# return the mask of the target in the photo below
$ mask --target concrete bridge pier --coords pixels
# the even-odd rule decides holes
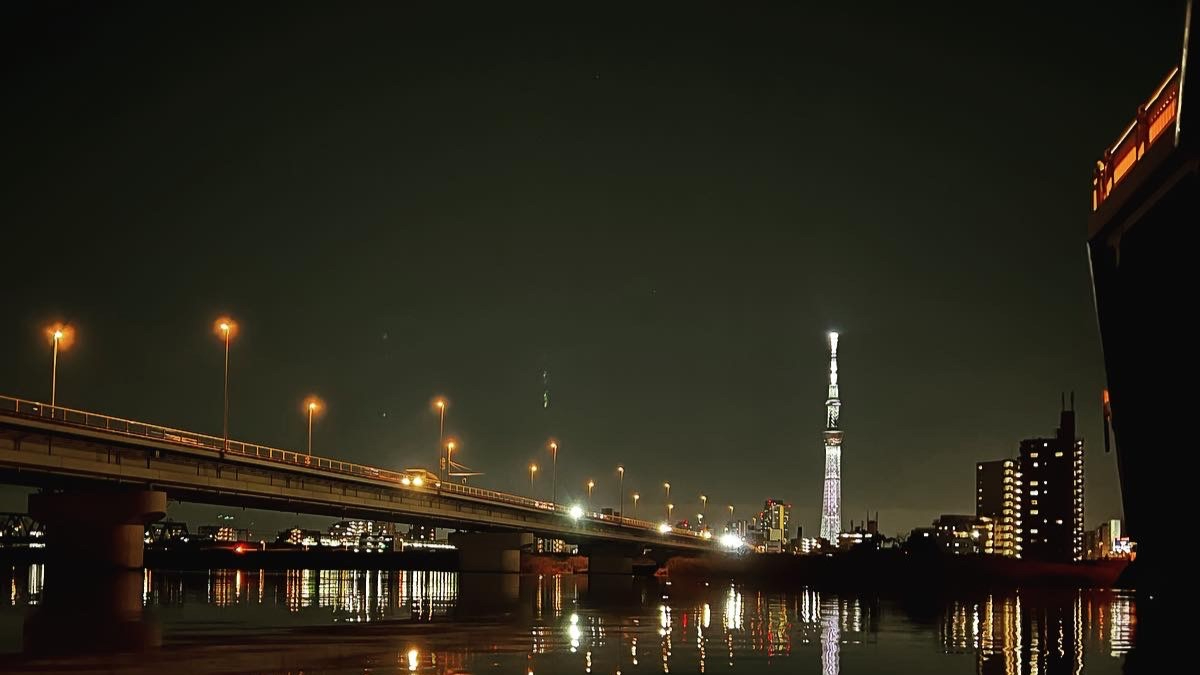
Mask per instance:
[[[626,544],[596,544],[586,547],[582,552],[588,556],[588,575],[631,575],[633,571],[633,559],[641,553],[641,547],[633,546]]]
[[[520,555],[522,550],[528,550],[532,547],[534,538],[532,533],[510,532],[490,532],[486,533],[457,532],[449,534],[449,542],[458,548],[459,572],[520,573]]]
[[[166,492],[143,490],[139,491],[81,491],[30,494],[28,502],[30,515],[46,526],[48,561],[56,567],[86,568],[99,570],[132,569],[143,567],[144,525],[162,519],[166,513]]]

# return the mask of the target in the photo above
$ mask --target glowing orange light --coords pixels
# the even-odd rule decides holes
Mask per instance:
[[[245,552],[245,548],[242,544],[238,544],[234,549],[235,553],[241,554]]]
[[[215,334],[219,337],[223,339],[227,338],[231,339],[236,336],[238,329],[237,323],[228,317],[220,317],[214,322],[213,329]]]
[[[433,407],[441,411],[442,411],[446,408],[448,404],[445,398],[441,397],[436,397],[433,402]]]
[[[60,351],[67,348],[73,343],[74,335],[74,330],[68,325],[61,323],[56,323],[46,328],[46,334],[49,340],[52,344],[56,344]]]
[[[315,414],[323,411],[324,407],[323,401],[315,395],[312,395],[304,399],[303,404],[303,408],[305,412]]]

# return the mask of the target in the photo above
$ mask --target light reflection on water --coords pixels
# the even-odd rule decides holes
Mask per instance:
[[[1040,590],[892,597],[816,591],[766,592],[730,586],[670,584],[626,577],[463,575],[447,572],[347,570],[218,570],[191,572],[146,570],[131,590],[134,606],[143,605],[144,622],[161,625],[162,638],[136,657],[166,663],[206,649],[243,650],[244,672],[280,671],[469,673],[478,672],[683,672],[738,671],[820,672],[826,675],[884,670],[1044,675],[1120,672],[1122,658],[1135,644],[1136,606],[1132,595],[1113,591]],[[0,608],[0,636],[15,624],[17,636],[51,624],[60,603],[44,603],[45,589],[55,583],[53,571],[33,565],[3,569],[9,589],[7,608]],[[0,671],[34,668],[45,655],[24,653],[20,642],[0,644]],[[116,672],[139,661],[125,655],[77,655],[88,664],[102,663]],[[287,635],[263,646],[254,635]]]

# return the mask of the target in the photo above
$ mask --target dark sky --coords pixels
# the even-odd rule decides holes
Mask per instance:
[[[598,502],[615,502],[615,464],[627,465],[626,491],[643,491],[642,510],[662,511],[661,482],[670,480],[678,513],[695,513],[700,491],[746,515],[767,496],[789,500],[808,535],[817,529],[822,473],[827,329],[842,331],[844,517],[878,509],[889,533],[926,524],[942,512],[972,512],[974,461],[1014,455],[1020,438],[1054,432],[1061,390],[1076,390],[1088,449],[1088,525],[1120,514],[1114,458],[1102,452],[1098,411],[1103,377],[1084,243],[1093,162],[1180,57],[1183,2],[1127,3],[842,3],[846,7],[591,3],[479,11],[472,3],[303,5],[7,3],[0,10],[6,103],[0,111],[0,243],[6,282],[0,296],[0,391],[48,399],[50,351],[40,329],[53,318],[72,322],[79,338],[60,363],[59,403],[216,433],[221,429],[221,346],[209,326],[226,311],[242,324],[232,355],[232,434],[291,449],[304,446],[303,396],[318,392],[329,405],[316,430],[316,452],[391,467],[434,464],[437,431],[430,398],[449,396],[448,428],[461,439],[461,461],[486,472],[481,485],[526,492],[529,461],[547,466],[546,437],[560,437],[560,493],[579,493],[595,477]],[[552,415],[541,411],[541,368],[551,371]],[[22,492],[0,487],[0,509],[24,509]],[[199,520],[213,511],[182,506],[172,516]]]

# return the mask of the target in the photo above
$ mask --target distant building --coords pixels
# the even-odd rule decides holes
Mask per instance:
[[[1135,546],[1127,536],[1123,536],[1121,519],[1113,519],[1104,522],[1098,527],[1085,533],[1085,558],[1094,560],[1103,559],[1127,559],[1133,557]]]
[[[374,528],[372,531],[362,534],[355,550],[359,550],[369,552],[391,552],[395,550],[395,536],[392,531],[382,528]]]
[[[322,534],[319,530],[311,529],[291,528],[279,532],[276,539],[276,544],[285,544],[295,546],[303,546],[307,547],[320,545]]]
[[[1084,532],[1084,560],[1096,560],[1101,559],[1099,544],[1099,529],[1092,529]]]
[[[577,550],[577,546],[571,545],[561,539],[541,538],[535,538],[534,546],[537,553],[572,553]]]
[[[764,507],[757,517],[759,533],[767,552],[779,553],[784,551],[789,541],[788,530],[791,506],[779,500],[773,499],[767,499],[764,503]]]
[[[424,525],[411,525],[404,539],[411,542],[434,542],[436,535],[436,528]]]
[[[994,525],[994,539],[992,547],[984,552],[1009,557],[1017,555],[1016,538],[1016,530],[1020,516],[1020,495],[1017,460],[1004,459],[976,463],[976,505],[975,514],[977,518],[990,518]]]
[[[821,546],[821,539],[813,537],[799,537],[793,540],[794,553],[802,555],[807,555],[817,552]]]
[[[730,521],[727,525],[727,531],[738,536],[744,540],[746,539],[751,529],[751,521],[745,519]]]
[[[839,533],[837,548],[845,550],[851,550],[855,549],[862,550],[864,546],[869,549],[879,549],[882,540],[877,531],[871,531],[862,525],[856,527],[852,525],[850,531]]]
[[[1065,403],[1060,415],[1060,424],[1054,437],[1025,439],[1021,442],[1018,462],[1022,493],[1017,528],[1017,544],[1020,558],[1046,561],[1069,562],[1082,559],[1084,552],[1083,532],[1084,494],[1083,441],[1076,437],[1072,395],[1072,409],[1066,409]]]
[[[198,527],[197,532],[197,538],[201,540],[220,542],[235,542],[239,541],[239,533],[243,533],[247,535],[244,539],[249,540],[248,531],[239,529],[228,525],[203,525]]]
[[[175,521],[160,521],[146,525],[144,540],[145,544],[162,544],[189,541],[190,535],[186,523]]]
[[[994,523],[991,518],[966,515],[944,514],[933,523],[937,544],[942,552],[956,555],[975,554],[985,554],[994,551]]]
[[[328,535],[322,538],[322,544],[332,546],[338,546],[359,551],[364,550],[374,552],[395,550],[394,526],[388,523],[382,523],[366,520],[349,520],[336,522],[329,529]]]
[[[361,536],[373,530],[372,522],[363,520],[338,521],[329,527],[328,537],[330,541],[342,546],[351,547],[358,546]]]

